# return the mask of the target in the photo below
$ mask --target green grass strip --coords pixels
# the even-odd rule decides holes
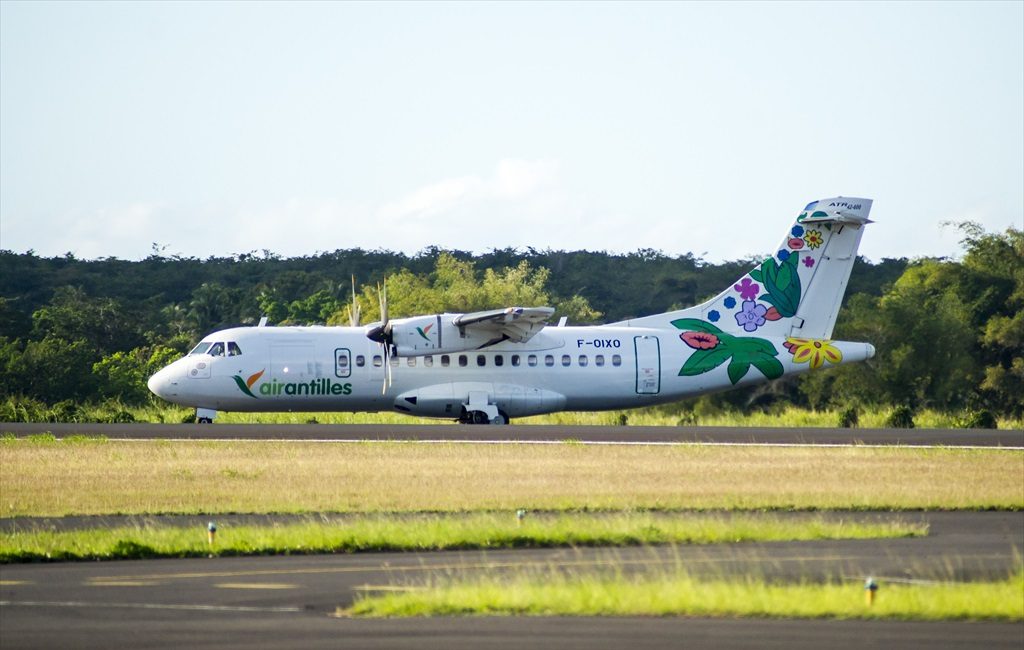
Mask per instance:
[[[485,577],[424,588],[363,597],[341,615],[372,617],[401,617],[443,615],[628,616],[729,616],[790,618],[883,619],[916,620],[984,620],[1017,621],[1024,619],[1024,570],[1006,580],[994,582],[915,584],[886,584],[883,580],[872,605],[867,604],[863,585],[857,581],[817,584],[776,584],[753,578],[701,580],[679,572],[631,578],[584,575],[566,576],[558,573],[523,575],[507,579]]]
[[[692,514],[661,516],[649,513],[529,515],[520,523],[515,514],[486,513],[469,515],[393,516],[354,517],[328,523],[312,522],[272,526],[221,526],[212,545],[208,541],[206,527],[183,528],[159,525],[70,531],[22,530],[0,535],[0,562],[134,558],[257,555],[377,551],[437,550],[588,546],[620,546],[669,543],[708,544],[725,542],[881,538],[927,535],[927,525],[896,520],[888,522],[862,522],[815,516],[793,520],[768,514],[750,514],[729,516]]]

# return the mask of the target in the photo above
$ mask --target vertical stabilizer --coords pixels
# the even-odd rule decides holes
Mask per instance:
[[[681,318],[698,318],[710,322],[723,331],[741,335],[757,332],[759,336],[796,337],[816,339],[830,339],[863,232],[872,204],[870,199],[836,197],[812,202],[800,212],[773,254],[709,301],[691,308],[627,321],[617,324],[644,327],[663,327],[670,321]]]

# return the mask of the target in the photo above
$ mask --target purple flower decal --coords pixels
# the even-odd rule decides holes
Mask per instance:
[[[810,255],[804,257],[802,261],[805,266],[809,268],[814,266],[815,261]]]
[[[744,301],[751,301],[755,299],[760,290],[760,286],[748,277],[744,277],[742,281],[738,284],[734,285],[734,289],[738,292]]]
[[[752,332],[762,325],[766,322],[765,316],[768,310],[764,305],[757,304],[752,300],[743,301],[741,310],[734,315],[738,325],[743,327],[746,332]]]

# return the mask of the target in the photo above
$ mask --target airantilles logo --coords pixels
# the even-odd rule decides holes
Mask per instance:
[[[333,395],[338,396],[352,394],[352,384],[335,382],[329,378],[319,378],[304,382],[281,382],[276,379],[260,384],[257,391],[260,395],[270,396],[285,395],[299,395],[318,396]],[[243,380],[241,376],[233,376],[237,386],[245,394],[253,398],[258,398],[252,389],[265,372],[264,369]]]
[[[430,330],[433,326],[433,323],[423,328],[416,327],[416,330],[419,335],[427,341],[430,342],[430,338],[429,338],[428,334]]]

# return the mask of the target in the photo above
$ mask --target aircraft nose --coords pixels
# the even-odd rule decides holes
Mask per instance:
[[[168,375],[168,369],[165,368],[157,372],[148,379],[147,386],[152,393],[162,398],[166,398],[167,393]]]

